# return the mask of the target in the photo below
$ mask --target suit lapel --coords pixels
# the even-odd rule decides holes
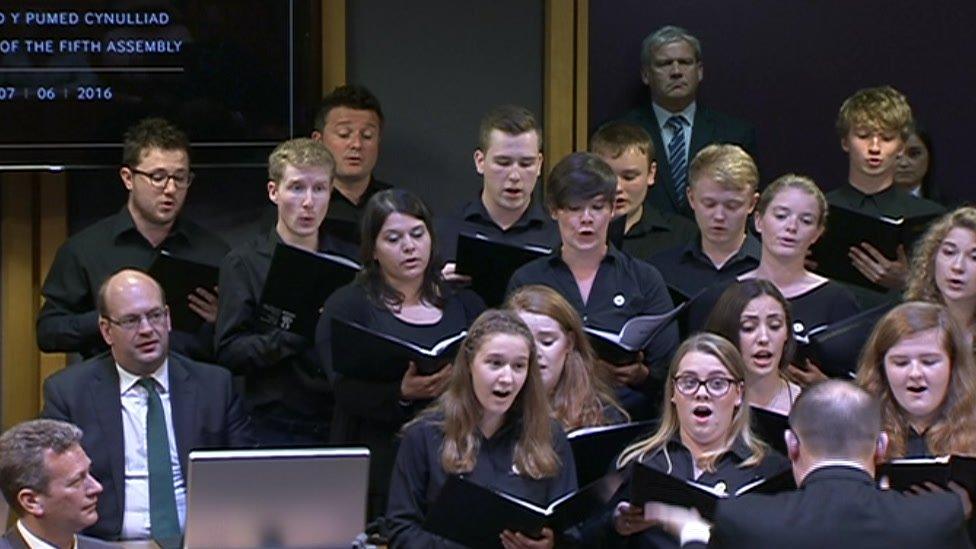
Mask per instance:
[[[112,357],[108,355],[97,370],[91,387],[92,405],[97,415],[99,424],[106,442],[106,450],[109,456],[116,498],[120,505],[119,516],[122,516],[124,501],[124,442],[121,407],[121,399],[119,389],[119,380]]]
[[[715,128],[714,121],[707,110],[698,105],[695,113],[693,129],[690,145],[688,162],[689,166],[694,155],[707,145],[714,142]]]
[[[192,444],[191,434],[195,432],[193,421],[193,412],[196,408],[196,385],[191,382],[189,373],[182,360],[172,353],[169,360],[169,379],[171,395],[171,407],[176,445],[180,463],[184,476],[186,475],[187,466],[186,462],[188,452]]]
[[[8,529],[5,535],[3,536],[3,540],[7,543],[11,549],[30,549],[26,542],[21,535],[15,523],[15,525]]]

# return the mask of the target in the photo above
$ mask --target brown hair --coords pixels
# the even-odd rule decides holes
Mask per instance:
[[[774,198],[781,192],[788,189],[798,189],[814,197],[819,208],[818,227],[826,226],[828,214],[828,204],[825,195],[813,180],[807,176],[789,173],[777,178],[764,189],[760,196],[756,209],[759,216],[763,215]]]
[[[770,281],[763,279],[748,279],[741,281],[737,281],[732,284],[723,292],[706,321],[705,330],[723,336],[734,344],[737,348],[741,348],[741,318],[743,310],[755,299],[764,296],[769,296],[780,304],[784,312],[784,319],[787,338],[782,351],[778,368],[781,376],[785,377],[785,371],[793,356],[796,345],[794,335],[790,305],[778,288]]]
[[[150,149],[154,148],[166,151],[184,151],[189,158],[190,144],[186,134],[172,123],[162,118],[145,118],[128,128],[123,135],[123,151],[122,164],[131,168],[139,164],[144,154]]]
[[[846,138],[853,128],[864,127],[874,131],[886,131],[897,132],[902,140],[906,140],[912,131],[913,123],[913,117],[911,108],[905,96],[897,90],[890,86],[882,86],[861,89],[845,100],[840,108],[836,124],[836,128],[838,135],[841,139]]]
[[[576,310],[555,290],[543,285],[527,285],[519,288],[506,299],[505,308],[516,312],[523,311],[546,316],[557,322],[570,341],[571,346],[567,354],[563,371],[553,390],[550,400],[553,416],[568,430],[584,427],[603,425],[607,423],[604,409],[608,406],[615,408],[626,418],[626,413],[619,404],[611,388],[609,370],[597,367],[596,357],[583,328],[582,323]]]
[[[329,173],[331,179],[335,175],[336,163],[332,154],[321,142],[310,138],[294,138],[278,145],[268,157],[268,176],[270,181],[280,184],[287,166],[298,167],[324,167]]]
[[[738,145],[730,144],[711,144],[700,150],[694,157],[689,165],[688,178],[690,188],[694,188],[697,181],[703,177],[709,177],[726,190],[756,192],[759,181],[758,169],[754,161],[748,153]]]
[[[549,409],[539,370],[534,343],[530,330],[514,312],[489,309],[481,314],[472,324],[455,360],[449,387],[436,401],[407,426],[419,421],[441,416],[444,435],[441,451],[441,463],[445,471],[451,474],[467,473],[474,469],[480,445],[478,431],[483,409],[475,394],[472,379],[472,365],[481,348],[490,337],[497,334],[509,334],[523,339],[529,351],[529,366],[525,381],[504,419],[505,424],[519,423],[521,428],[513,457],[515,470],[534,479],[556,476],[561,464],[552,444],[553,436]]]
[[[939,329],[939,342],[951,361],[951,374],[947,392],[937,419],[926,431],[925,438],[929,450],[936,455],[949,454],[976,455],[976,367],[973,356],[972,336],[955,322],[947,310],[940,305],[915,301],[901,304],[890,311],[879,321],[863,350],[858,366],[857,381],[860,386],[880,400],[882,409],[882,426],[889,436],[888,457],[895,458],[904,456],[910,427],[908,418],[893,396],[885,371],[885,357],[889,350],[904,338],[931,329]]]
[[[623,121],[612,121],[600,126],[592,136],[590,142],[589,151],[605,157],[608,156],[615,159],[619,157],[633,147],[647,158],[648,168],[655,160],[656,152],[651,137],[644,128],[634,123]]]
[[[935,274],[935,260],[943,241],[951,230],[955,228],[964,228],[976,233],[976,208],[970,207],[962,207],[944,215],[930,226],[916,245],[912,256],[908,283],[905,295],[905,300],[914,300],[945,304],[945,299],[936,283]]]
[[[539,150],[542,151],[542,135],[538,124],[532,112],[524,107],[513,105],[502,105],[494,108],[484,115],[479,125],[479,150],[487,153],[490,143],[491,131],[498,130],[513,137],[531,131],[537,134]]]
[[[46,419],[38,419],[17,424],[0,436],[0,490],[8,503],[20,515],[23,511],[16,496],[20,490],[27,489],[40,493],[45,493],[50,482],[49,473],[45,464],[45,453],[48,449],[59,455],[80,444],[83,434],[79,428],[72,424],[62,421]]]
[[[679,346],[670,364],[664,391],[663,412],[661,422],[656,432],[646,438],[633,443],[623,450],[617,461],[617,467],[621,468],[630,462],[642,460],[645,455],[653,453],[665,447],[668,443],[680,430],[680,423],[675,404],[671,401],[675,393],[674,382],[681,361],[689,352],[700,352],[713,356],[721,362],[743,390],[742,404],[738,406],[733,416],[728,435],[722,447],[702,456],[697,465],[705,471],[714,472],[717,461],[728,451],[736,440],[740,439],[751,451],[750,457],[741,463],[739,467],[747,467],[759,464],[765,456],[769,447],[753,434],[750,425],[750,410],[746,393],[748,389],[744,384],[746,367],[736,347],[724,337],[709,333],[699,333],[691,336]]]

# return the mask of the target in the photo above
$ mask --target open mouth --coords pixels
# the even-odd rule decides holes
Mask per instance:
[[[524,192],[520,189],[516,189],[512,188],[513,189],[504,189],[503,193],[506,196],[514,198],[515,197],[520,197],[523,193]]]
[[[700,405],[693,408],[692,412],[695,417],[701,419],[706,419],[710,417],[713,413],[712,409],[708,406]]]
[[[915,394],[920,394],[924,393],[927,389],[927,387],[923,386],[909,386],[907,387],[906,388],[908,392]]]
[[[511,389],[496,389],[492,391],[492,395],[500,399],[504,399],[509,397],[512,393]]]

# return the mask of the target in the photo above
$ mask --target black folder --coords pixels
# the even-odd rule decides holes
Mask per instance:
[[[758,479],[743,486],[733,493],[727,493],[724,483],[720,483],[715,486],[710,486],[692,481],[686,481],[653,469],[641,463],[635,463],[630,498],[631,505],[642,506],[646,503],[652,501],[689,508],[696,508],[705,519],[712,520],[719,500],[731,497],[737,497],[747,493],[772,494],[797,489],[792,471],[788,469],[767,479]]]
[[[603,511],[623,481],[623,473],[613,472],[582,489],[559,498],[547,507],[543,508],[511,495],[484,487],[457,476],[449,477],[426,516],[423,527],[428,531],[469,547],[500,547],[499,534],[504,530],[519,532],[534,538],[540,538],[543,527],[549,527],[557,534]]]
[[[861,312],[851,317],[825,326],[812,329],[805,338],[797,338],[796,356],[793,363],[802,366],[807,358],[819,367],[823,373],[833,378],[850,379],[855,376],[860,353],[880,319],[898,303],[890,302]]]
[[[665,313],[654,315],[642,315],[631,318],[616,332],[608,331],[585,325],[584,329],[599,358],[613,365],[629,365],[637,361],[638,355],[651,341],[660,332],[681,313],[687,304],[682,304]]]
[[[331,254],[310,252],[280,243],[274,249],[271,264],[261,295],[258,318],[265,324],[314,339],[315,330],[323,303],[336,289],[351,282],[360,268],[359,264],[347,258]]]
[[[567,434],[576,466],[578,486],[585,486],[604,476],[607,472],[615,468],[615,461],[624,448],[640,436],[648,432],[654,424],[653,420],[584,428],[577,429]]]
[[[376,331],[356,323],[334,318],[331,325],[333,370],[343,375],[369,381],[388,382],[400,380],[407,369],[410,361],[415,362],[419,375],[430,375],[439,371],[453,360],[462,343],[467,331],[461,331],[444,338],[430,349],[392,335]]]
[[[753,406],[750,406],[750,410],[752,421],[753,432],[760,438],[776,451],[785,456],[787,455],[787,450],[784,436],[784,432],[789,428],[789,421],[788,416]]]
[[[550,249],[537,246],[518,246],[494,241],[481,237],[462,233],[458,235],[455,272],[472,278],[471,289],[483,299],[488,307],[496,307],[502,304],[505,298],[508,282],[518,268],[533,260],[551,253]]]
[[[827,277],[882,292],[886,289],[868,280],[852,265],[848,255],[849,248],[867,242],[889,259],[896,259],[898,245],[904,246],[906,253],[910,253],[912,245],[925,230],[931,221],[940,216],[940,211],[922,212],[914,215],[896,218],[870,215],[862,212],[831,204],[829,210],[827,230],[813,248],[813,257],[818,265],[817,272]]]
[[[164,250],[157,255],[147,273],[158,282],[163,288],[174,329],[187,332],[195,332],[205,320],[189,308],[188,296],[197,288],[203,288],[213,293],[218,283],[219,268],[216,266],[176,257]]]
[[[954,455],[947,455],[930,458],[911,458],[894,460],[879,465],[875,476],[880,480],[886,476],[891,489],[902,491],[908,490],[913,486],[930,482],[945,488],[951,480],[964,487],[972,496],[976,494],[976,458]]]

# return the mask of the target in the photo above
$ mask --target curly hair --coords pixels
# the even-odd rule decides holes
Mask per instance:
[[[608,424],[605,410],[608,406],[617,409],[624,418],[628,415],[619,404],[611,388],[609,369],[596,367],[596,357],[577,312],[558,292],[544,285],[527,285],[519,288],[506,299],[505,308],[517,312],[522,311],[546,316],[556,321],[569,340],[571,347],[565,359],[565,367],[550,397],[553,415],[567,430]]]
[[[888,459],[904,457],[910,427],[909,418],[894,397],[885,372],[885,357],[889,350],[905,338],[924,331],[938,329],[939,343],[949,358],[951,371],[948,389],[937,418],[924,434],[928,450],[936,455],[951,454],[976,456],[976,366],[973,355],[972,337],[954,321],[946,308],[937,304],[911,300],[896,307],[886,314],[876,326],[862,353],[857,372],[857,384],[881,401],[882,411],[882,427],[889,437]]]
[[[945,299],[937,285],[935,275],[935,259],[943,241],[951,230],[958,227],[967,229],[976,233],[976,208],[970,207],[961,207],[945,215],[931,225],[916,245],[911,260],[909,277],[905,296],[906,300],[922,301],[934,303],[945,304]]]
[[[910,135],[914,122],[911,108],[906,98],[902,93],[890,86],[881,86],[861,89],[845,100],[839,110],[836,126],[837,135],[842,139],[846,138],[851,130],[861,127],[874,131],[887,132],[897,132],[903,141]]]

